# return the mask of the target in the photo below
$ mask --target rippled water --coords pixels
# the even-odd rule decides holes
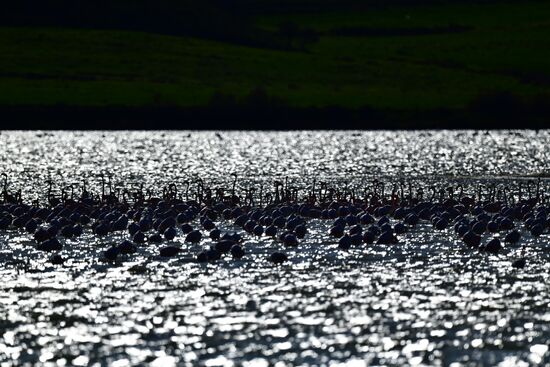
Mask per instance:
[[[44,180],[51,176],[58,184],[79,182],[84,178],[97,183],[101,172],[114,174],[115,184],[145,183],[150,186],[172,181],[181,182],[200,176],[208,182],[230,182],[234,172],[247,181],[258,182],[287,176],[294,181],[307,181],[314,178],[347,181],[369,180],[375,177],[392,177],[401,176],[421,178],[438,177],[467,177],[492,178],[498,176],[535,175],[550,176],[550,169],[548,165],[550,136],[549,131],[474,132],[470,131],[412,132],[183,132],[176,133],[164,132],[52,132],[5,132],[0,135],[0,171],[8,173],[15,187],[32,182],[33,186],[23,190],[29,193],[45,189]]]
[[[102,261],[102,249],[124,238],[121,234],[100,240],[87,231],[79,240],[65,240],[63,255],[69,259],[64,267],[49,265],[46,254],[34,250],[32,238],[17,231],[0,232],[0,365],[159,365],[249,366],[324,365],[490,365],[549,365],[550,328],[550,254],[547,235],[527,239],[525,269],[517,270],[510,266],[521,248],[508,245],[500,256],[489,256],[466,250],[449,229],[436,233],[426,224],[403,236],[398,246],[374,245],[343,252],[326,235],[330,222],[312,219],[308,236],[294,249],[285,249],[291,261],[279,267],[266,262],[267,254],[284,246],[268,238],[245,237],[246,257],[238,261],[226,259],[205,266],[192,260],[208,239],[198,245],[184,245],[181,234],[172,242],[181,243],[187,251],[172,260],[157,257],[159,245],[147,244],[115,266]],[[21,188],[24,196],[43,199],[48,176],[58,187],[87,180],[90,185],[99,185],[101,172],[112,173],[115,186],[145,184],[153,188],[169,182],[183,182],[199,176],[212,185],[231,185],[233,173],[238,173],[240,188],[261,183],[268,187],[275,178],[305,184],[314,179],[358,185],[376,177],[392,182],[406,176],[418,181],[495,180],[504,183],[533,176],[546,178],[550,170],[547,162],[549,131],[453,132],[416,132],[56,132],[2,132],[0,136],[0,171],[8,174],[11,189]],[[145,265],[146,272],[134,271],[136,264]],[[220,229],[235,229],[225,222]]]

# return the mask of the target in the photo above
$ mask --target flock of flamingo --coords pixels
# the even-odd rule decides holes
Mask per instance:
[[[61,254],[66,244],[64,239],[77,238],[87,231],[101,238],[117,233],[128,238],[121,242],[101,248],[103,261],[116,262],[133,253],[141,246],[157,245],[159,257],[174,257],[185,251],[186,244],[202,244],[203,250],[194,256],[197,262],[214,262],[223,258],[241,259],[247,255],[246,237],[268,237],[288,247],[300,246],[308,234],[308,226],[313,221],[333,221],[327,234],[331,239],[326,243],[337,245],[338,249],[346,251],[353,247],[368,249],[370,245],[399,246],[401,238],[420,224],[430,224],[434,231],[446,231],[460,239],[465,247],[490,255],[501,255],[505,246],[517,246],[523,238],[538,237],[547,232],[550,225],[548,198],[542,188],[540,179],[517,183],[513,189],[502,184],[478,185],[468,196],[461,185],[451,186],[419,185],[406,180],[389,183],[374,179],[361,190],[335,187],[314,180],[306,189],[290,185],[288,179],[274,182],[269,189],[252,187],[237,192],[237,176],[233,174],[233,184],[226,187],[208,187],[201,179],[178,186],[174,183],[162,187],[162,194],[157,196],[142,186],[136,189],[113,189],[110,176],[102,176],[97,192],[89,191],[85,181],[78,188],[74,185],[55,189],[50,179],[42,199],[25,202],[21,191],[10,190],[8,177],[5,173],[0,204],[0,231],[21,231],[33,235],[36,250],[50,253],[49,262],[60,266],[67,260]],[[278,264],[288,261],[288,255],[283,251],[272,251],[265,260]],[[512,260],[513,268],[523,268],[526,264],[524,245],[520,257]],[[230,231],[224,233],[219,228],[222,221]]]

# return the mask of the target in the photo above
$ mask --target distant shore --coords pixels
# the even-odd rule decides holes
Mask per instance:
[[[548,67],[550,56],[550,3],[546,1],[470,0],[239,0],[229,3],[219,0],[150,0],[122,1],[23,0],[9,3],[0,16],[0,114],[4,129],[375,129],[547,128],[550,121],[550,73]]]
[[[548,128],[550,120],[550,106],[534,108],[509,105],[496,105],[491,108],[445,109],[422,111],[361,109],[351,110],[338,107],[310,108],[262,107],[257,108],[167,107],[90,107],[68,106],[0,106],[0,116],[2,116],[2,129],[9,130],[32,129],[61,130],[115,130],[138,129],[152,130],[161,129],[221,129],[244,130],[264,129],[271,130],[314,129],[494,129],[541,129]]]

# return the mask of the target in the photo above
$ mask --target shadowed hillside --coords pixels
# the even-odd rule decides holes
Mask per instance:
[[[0,109],[9,120],[32,124],[37,119],[62,127],[66,114],[96,116],[87,126],[98,126],[97,121],[163,117],[167,127],[190,127],[192,119],[208,121],[215,128],[223,120],[227,127],[254,127],[254,122],[270,120],[269,127],[296,126],[294,121],[309,121],[301,127],[330,127],[335,121],[348,122],[340,127],[452,127],[481,124],[496,126],[503,122],[514,123],[518,117],[536,127],[544,126],[547,120],[550,80],[547,62],[550,57],[550,6],[547,2],[459,1],[396,1],[391,3],[379,1],[258,1],[240,0],[231,4],[220,0],[200,1],[87,1],[49,0],[36,4],[28,0],[8,4],[0,16],[0,88]]]

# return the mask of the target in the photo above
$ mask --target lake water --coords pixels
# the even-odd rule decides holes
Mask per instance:
[[[48,254],[35,250],[32,236],[15,230],[0,231],[0,362],[1,366],[44,365],[102,365],[277,366],[312,365],[318,366],[409,365],[471,366],[478,365],[548,365],[550,332],[550,234],[535,238],[525,235],[527,266],[520,270],[511,268],[511,262],[519,256],[522,246],[507,245],[499,256],[490,256],[466,249],[451,228],[436,233],[428,222],[401,236],[399,245],[370,245],[339,251],[337,241],[326,236],[332,221],[309,220],[309,233],[297,248],[288,248],[268,237],[245,236],[246,257],[238,261],[227,258],[206,265],[194,262],[195,255],[212,241],[204,238],[199,245],[184,244],[181,232],[172,242],[186,249],[176,258],[165,259],[158,257],[159,244],[146,244],[114,265],[104,261],[102,251],[128,237],[122,233],[99,239],[88,230],[78,239],[63,240],[66,265],[57,267],[48,262]],[[136,187],[142,183],[156,192],[172,181],[184,190],[200,177],[208,186],[231,186],[236,173],[238,192],[253,186],[271,190],[274,180],[286,180],[304,190],[314,180],[356,189],[376,178],[385,181],[389,191],[395,182],[410,181],[415,185],[462,185],[474,193],[480,184],[494,183],[509,186],[541,177],[543,188],[550,173],[548,162],[550,131],[294,132],[184,132],[1,132],[0,137],[0,171],[7,174],[10,190],[21,189],[25,199],[45,201],[48,179],[53,180],[56,192],[73,185],[77,192],[85,179],[89,188],[99,190],[102,173],[112,176],[113,187]],[[275,249],[287,252],[290,261],[278,267],[266,261],[269,254]],[[223,232],[236,230],[228,221],[217,225]],[[137,264],[145,266],[146,272],[130,271]]]

